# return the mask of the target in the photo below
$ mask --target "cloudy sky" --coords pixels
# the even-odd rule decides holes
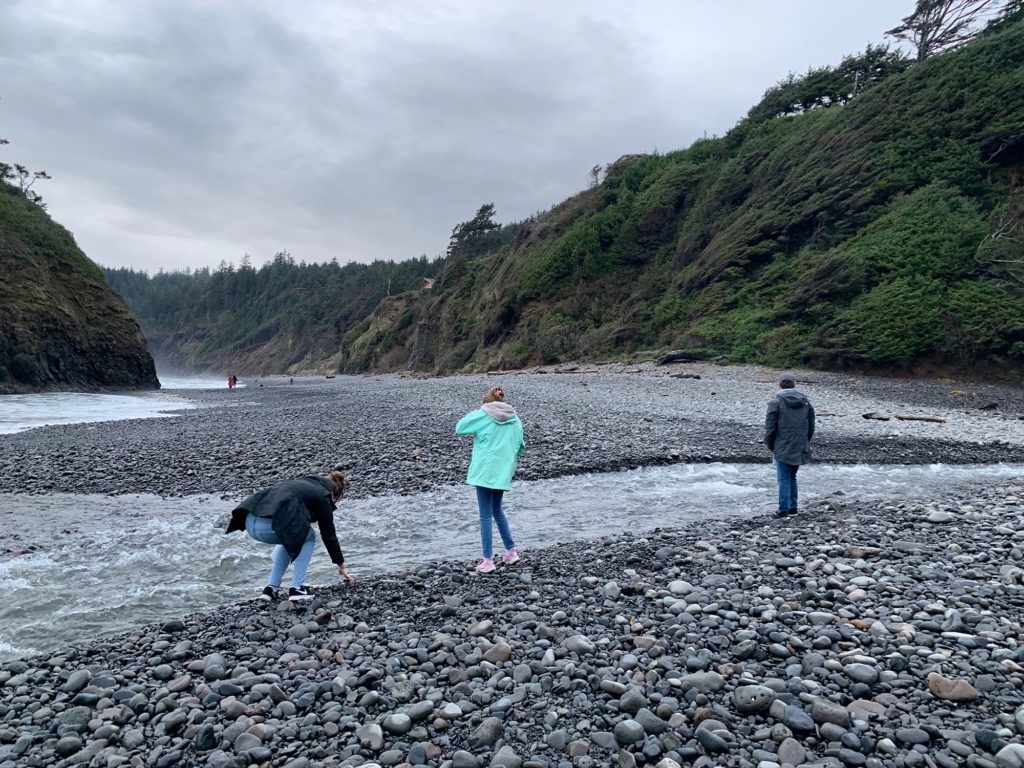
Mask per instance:
[[[778,79],[862,49],[912,10],[914,0],[452,0],[277,1],[243,0],[4,0],[0,5],[0,136],[10,139],[2,158],[51,172],[53,180],[38,185],[54,218],[72,231],[89,257],[104,265],[166,270],[236,261],[248,252],[257,266],[284,248],[303,261],[398,259],[443,253],[452,227],[492,201],[501,221],[515,221],[554,204],[586,186],[588,169],[628,153],[682,149],[701,136],[725,133]]]

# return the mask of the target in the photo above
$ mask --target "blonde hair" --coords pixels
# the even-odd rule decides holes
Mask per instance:
[[[344,474],[339,470],[331,470],[325,476],[330,483],[333,489],[332,495],[336,501],[340,500],[344,495],[348,488],[349,484]]]
[[[504,392],[502,386],[496,386],[489,389],[485,394],[482,402],[485,404],[495,402],[504,402]]]

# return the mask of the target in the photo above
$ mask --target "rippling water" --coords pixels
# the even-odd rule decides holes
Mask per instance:
[[[265,583],[271,549],[240,534],[222,534],[235,497],[203,496],[171,498],[143,495],[112,497],[80,495],[0,495],[0,546],[16,550],[36,545],[39,551],[0,558],[0,658],[41,652],[66,644],[255,596]],[[772,513],[775,488],[774,471],[770,464],[738,465],[682,465],[518,483],[506,497],[506,512],[527,566],[529,550],[555,543],[734,516],[747,517]],[[401,570],[432,560],[448,558],[465,560],[468,568],[480,554],[475,495],[470,486],[452,486],[417,495],[344,501],[335,518],[350,569],[356,576]],[[879,467],[810,465],[800,475],[804,500],[844,492],[862,501],[877,499],[928,499],[952,487],[971,482],[997,483],[1024,474],[1024,465]],[[308,582],[329,584],[339,577],[318,542]]]

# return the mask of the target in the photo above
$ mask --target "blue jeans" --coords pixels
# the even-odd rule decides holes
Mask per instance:
[[[776,464],[779,494],[779,512],[784,513],[798,508],[798,492],[797,473],[800,465],[789,464],[776,460]]]
[[[272,566],[268,580],[268,585],[276,589],[280,587],[283,577],[291,558],[287,551],[273,530],[271,518],[257,517],[250,513],[246,520],[246,531],[254,539],[262,543],[277,545],[272,552]],[[291,587],[300,587],[304,582],[313,551],[316,538],[311,527],[304,544],[297,558],[295,559],[291,582]]]
[[[502,509],[502,500],[504,491],[476,486],[477,497],[480,515],[480,523],[483,558],[489,558],[493,557],[492,538],[492,520],[497,523],[498,528],[501,538],[506,550],[513,549],[515,545],[507,520]]]

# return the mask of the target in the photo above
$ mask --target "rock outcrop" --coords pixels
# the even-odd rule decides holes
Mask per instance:
[[[0,184],[0,394],[52,390],[119,390],[160,388],[154,364],[139,326],[123,300],[111,290],[100,268],[78,248],[71,233],[51,220],[44,210],[8,185]]]

